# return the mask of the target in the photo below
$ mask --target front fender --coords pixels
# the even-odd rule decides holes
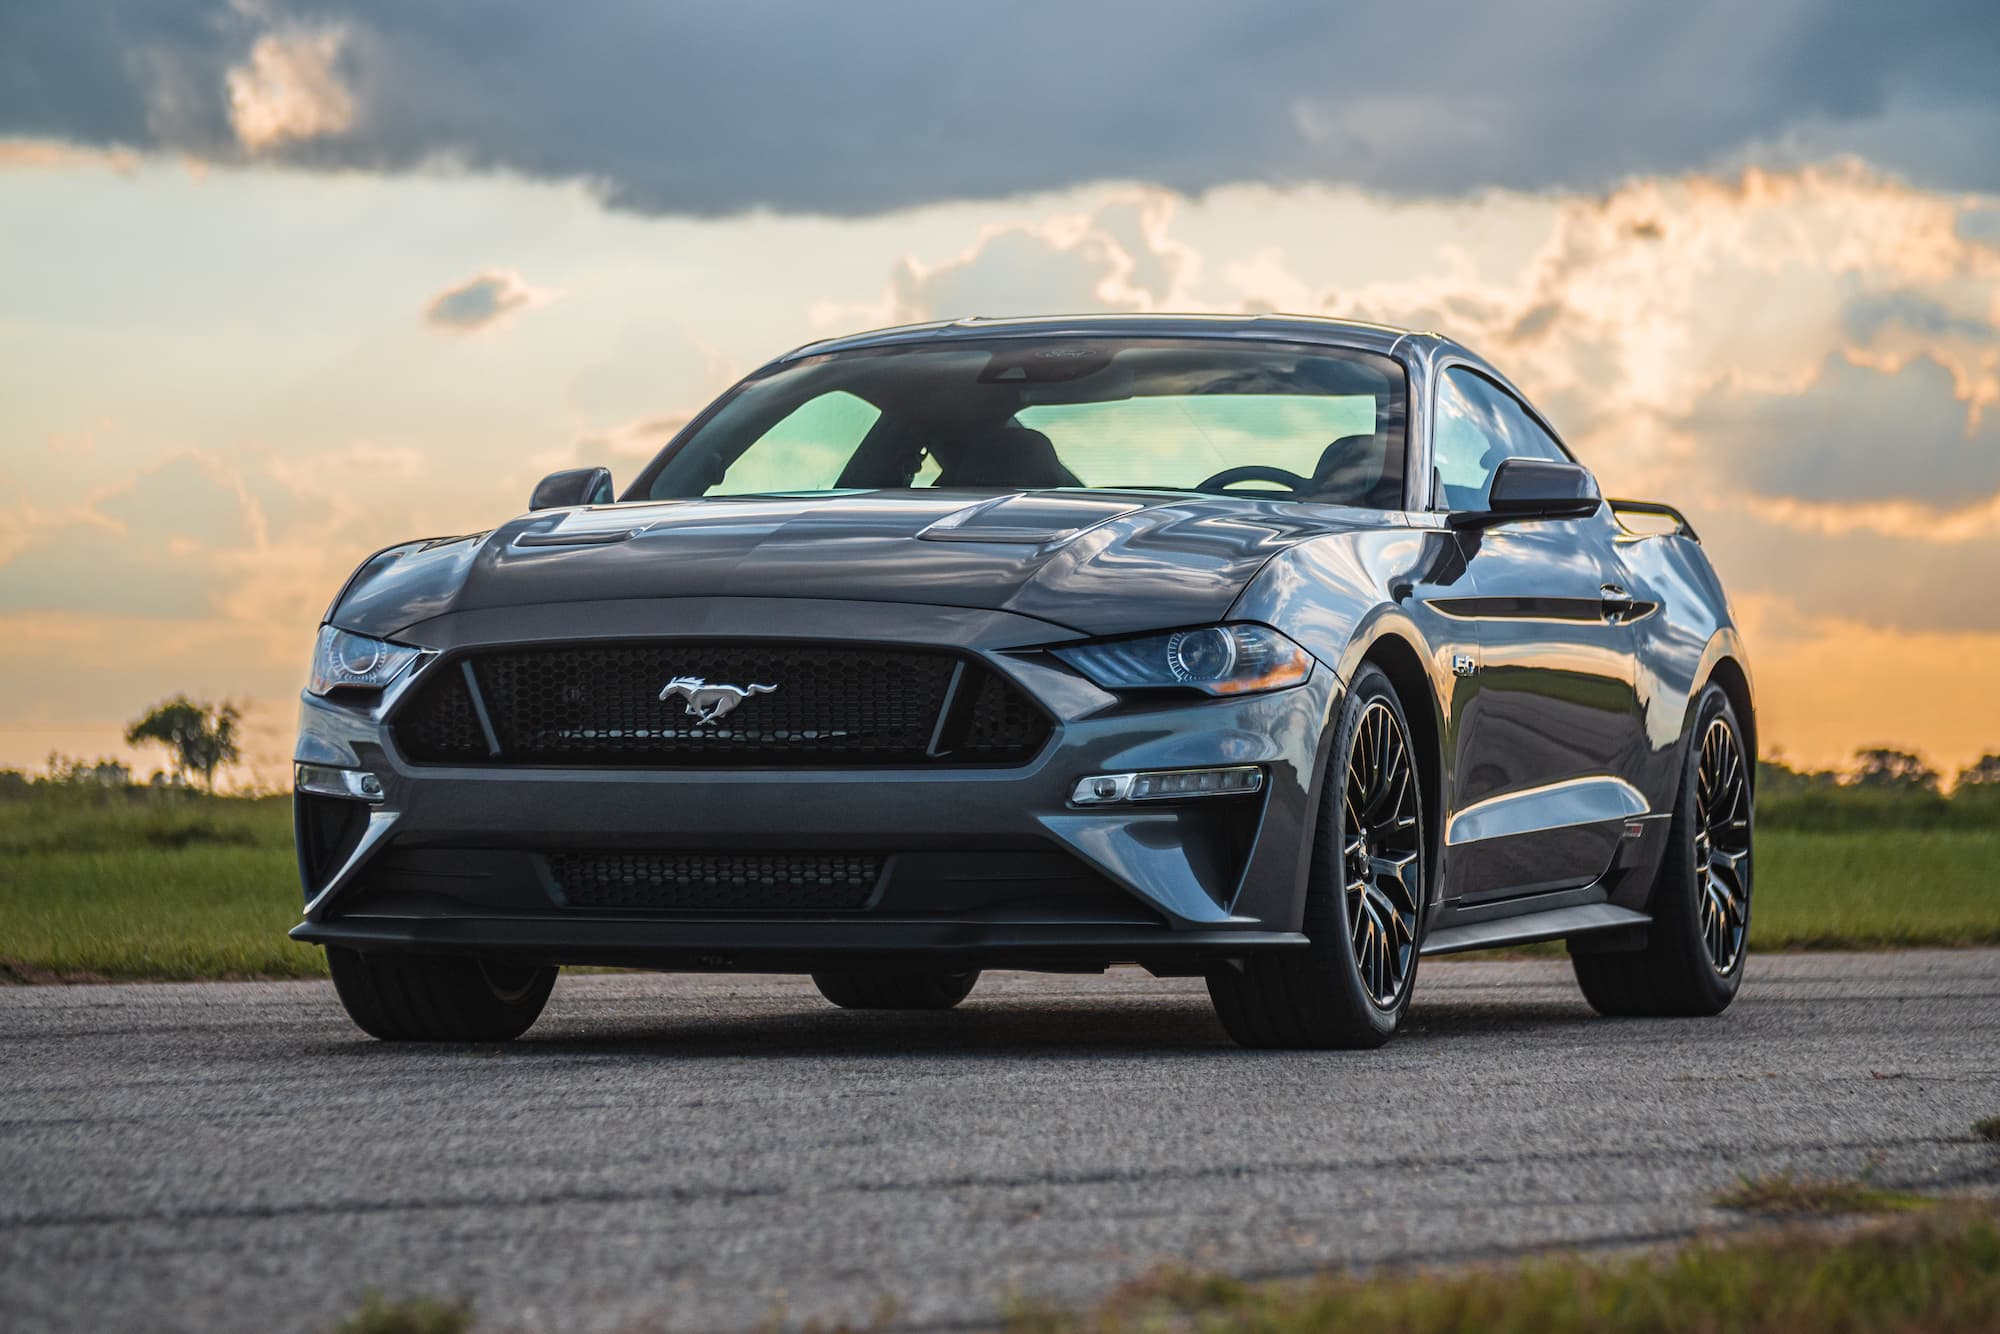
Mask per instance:
[[[1346,682],[1386,636],[1399,637],[1424,660],[1434,682],[1439,671],[1449,674],[1447,631],[1419,593],[1437,580],[1437,571],[1450,567],[1455,540],[1449,533],[1407,527],[1332,534],[1297,544],[1269,560],[1231,607],[1230,619],[1265,623],[1285,632]]]
[[[1368,659],[1381,665],[1399,690],[1420,750],[1432,756],[1427,812],[1434,859],[1439,853],[1443,813],[1454,805],[1453,773],[1447,759],[1455,729],[1455,690],[1451,664],[1454,624],[1431,609],[1430,590],[1450,590],[1465,571],[1455,536],[1439,530],[1401,527],[1329,535],[1296,545],[1267,562],[1231,609],[1231,619],[1261,622],[1285,632],[1337,675],[1343,688],[1328,697],[1336,709],[1345,698],[1345,686]],[[1312,809],[1316,815],[1326,749],[1331,744],[1333,715],[1324,719]]]

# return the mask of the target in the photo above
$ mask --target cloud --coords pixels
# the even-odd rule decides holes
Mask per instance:
[[[530,286],[519,274],[509,270],[492,269],[484,271],[431,297],[424,307],[423,320],[433,328],[454,333],[467,333],[496,326],[516,312],[548,301],[550,294]]]
[[[216,554],[253,540],[255,519],[247,512],[246,497],[234,473],[214,460],[185,452],[170,457],[66,509],[46,510],[24,504],[0,516],[0,612],[51,612],[79,606],[113,614],[202,616],[212,611]]]
[[[225,75],[229,120],[239,142],[254,154],[286,144],[345,133],[355,121],[355,100],[335,67],[347,39],[347,31],[338,25],[315,29],[294,29],[264,33],[255,40],[247,60],[230,68]]]
[[[1857,299],[1848,306],[1845,316],[1849,336],[1857,343],[1872,343],[1885,331],[1901,328],[1929,338],[1961,335],[1992,342],[2000,332],[1986,316],[1956,312],[1941,301],[1910,293],[1887,293]]]
[[[842,333],[858,325],[885,325],[977,316],[994,317],[1097,311],[1191,310],[1202,304],[1189,285],[1201,273],[1201,255],[1171,234],[1179,196],[1158,189],[1118,188],[1103,193],[1089,211],[1058,212],[1036,220],[984,226],[966,248],[939,261],[907,253],[897,262],[879,299],[870,302],[819,302],[809,313],[815,328]]]
[[[327,0],[306,29],[247,5],[219,13],[209,0],[166,0],[137,10],[113,0],[71,0],[59,5],[9,5],[0,20],[0,132],[227,158],[252,150],[312,167],[407,171],[443,162],[593,184],[617,207],[708,216],[756,209],[857,215],[947,199],[999,197],[1102,180],[1141,180],[1192,194],[1234,182],[1343,181],[1404,196],[1600,187],[1632,175],[1704,169],[1729,160],[1804,161],[1850,151],[1925,184],[1981,190],[2000,185],[2000,86],[1990,74],[2000,10],[1977,0],[1760,5],[1753,14],[1728,1],[1606,8],[1587,0],[1545,0],[1529,8],[1445,3],[1351,6],[1260,0],[1219,7],[1186,0],[1121,0],[1084,6],[1029,0],[999,10],[907,0],[851,5],[771,0],[712,6],[419,6],[396,0]]]
[[[608,466],[627,474],[616,478],[621,487],[639,466],[648,461],[692,419],[692,413],[680,413],[622,423],[584,438],[571,448],[545,457],[550,470],[578,466]]]
[[[93,149],[49,139],[14,138],[0,140],[0,169],[17,168],[51,168],[87,165],[101,165],[124,175],[131,175],[140,163],[138,154],[128,149]]]
[[[1846,504],[1909,501],[1942,511],[1987,506],[2000,491],[2000,420],[1989,415],[1982,428],[1971,427],[1948,370],[1936,361],[1921,357],[1890,374],[1834,356],[1808,388],[1792,393],[1728,388],[1704,400],[1686,423],[1723,473],[1762,495]]]

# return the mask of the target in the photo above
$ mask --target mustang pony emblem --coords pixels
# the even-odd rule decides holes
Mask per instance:
[[[777,687],[772,685],[753,684],[741,687],[727,684],[710,684],[697,675],[673,678],[661,691],[658,698],[663,702],[679,695],[685,702],[685,712],[696,719],[695,727],[717,721],[731,712],[751,695],[773,693]]]

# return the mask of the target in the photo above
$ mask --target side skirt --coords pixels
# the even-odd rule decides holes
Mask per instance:
[[[1419,952],[1426,956],[1527,944],[1606,931],[1644,929],[1652,919],[1646,914],[1605,903],[1556,908],[1490,920],[1442,927],[1428,933]]]

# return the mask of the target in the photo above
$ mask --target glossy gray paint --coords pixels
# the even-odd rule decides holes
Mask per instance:
[[[1269,558],[1306,537],[1375,527],[1381,515],[1336,507],[1205,497],[1175,500],[1154,493],[995,497],[985,492],[925,492],[808,498],[759,498],[627,503],[530,514],[477,537],[394,548],[375,557],[354,577],[329,619],[344,629],[390,638],[444,613],[560,603],[583,593],[597,599],[685,596],[797,596],[1009,611],[1101,636],[1218,619],[1250,578]],[[967,514],[963,525],[938,528]]]
[[[1101,492],[923,492],[622,503],[529,513],[482,534],[391,547],[363,564],[327,613],[336,626],[438,650],[429,671],[465,648],[555,640],[714,636],[939,645],[970,650],[1026,688],[1059,723],[1055,739],[1030,766],[1004,771],[700,773],[453,769],[408,764],[381,726],[401,691],[369,707],[305,698],[298,758],[377,768],[389,791],[372,849],[401,841],[505,846],[662,838],[804,849],[838,838],[901,847],[1058,846],[1102,873],[1164,921],[1164,934],[1063,922],[633,923],[626,929],[448,915],[364,920],[341,911],[342,894],[367,874],[368,850],[310,892],[302,939],[685,967],[801,961],[819,951],[929,950],[1034,963],[1176,960],[1296,944],[1323,750],[1342,684],[1367,659],[1421,664],[1405,705],[1434,731],[1432,929],[1445,934],[1487,922],[1596,920],[1525,916],[1602,902],[1643,911],[1658,860],[1693,695],[1715,673],[1748,683],[1743,649],[1713,570],[1689,535],[1632,533],[1610,514],[1455,531],[1430,507],[1431,386],[1445,367],[1467,363],[1518,395],[1494,368],[1439,336],[1295,318],[1085,317],[922,326],[812,345],[779,360],[928,339],[1103,335],[1299,341],[1357,347],[1395,357],[1410,376],[1409,508],[1390,513],[1260,499]],[[1308,685],[1267,696],[1154,705],[1110,697],[1037,649],[1072,640],[1225,621],[1268,623],[1293,637],[1320,662]],[[1067,805],[1069,787],[1085,772],[1263,762],[1271,773],[1249,852],[1225,875],[1194,810],[1082,811]],[[1633,607],[1611,616],[1604,586],[1618,585]]]

